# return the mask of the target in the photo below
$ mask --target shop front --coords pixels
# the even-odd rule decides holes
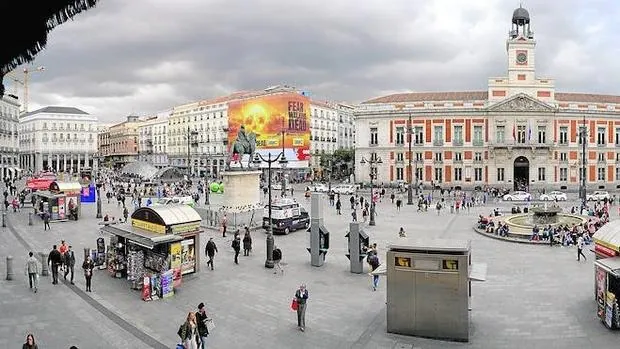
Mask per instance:
[[[66,221],[70,219],[77,220],[81,215],[81,201],[80,199],[82,187],[78,182],[64,182],[54,181],[49,184],[48,190],[44,191],[38,191],[34,192],[36,213],[41,216],[45,213],[49,213],[51,222]]]
[[[620,329],[620,311],[618,305],[618,299],[620,296],[620,221],[610,221],[594,234],[593,239],[595,244],[594,251],[596,255],[595,268],[595,297],[597,304],[597,315],[602,322],[610,329]]]
[[[199,251],[200,217],[194,209],[185,205],[178,206],[144,207],[138,209],[131,215],[131,225],[104,226],[100,230],[111,235],[107,251],[107,269],[112,277],[121,278],[127,278],[132,284],[131,288],[142,290],[142,297],[145,301],[168,297],[174,294],[174,289],[180,286],[182,276],[199,271]]]

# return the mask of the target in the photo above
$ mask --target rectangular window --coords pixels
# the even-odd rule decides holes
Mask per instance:
[[[461,125],[455,125],[454,127],[453,144],[456,145],[462,145],[463,143],[463,126]]]
[[[462,153],[460,152],[455,152],[454,155],[454,161],[457,162],[462,162],[463,158]]]
[[[415,137],[415,144],[418,145],[423,145],[424,143],[424,138],[423,127],[417,126],[416,126],[414,131]]]
[[[496,129],[496,138],[495,136],[496,143],[501,144],[505,142],[505,126],[497,126]]]
[[[546,168],[542,167],[539,167],[538,170],[538,181],[546,181]]]
[[[606,161],[605,157],[605,153],[599,153],[598,152],[597,157],[598,162],[603,163],[607,162]]]
[[[443,179],[443,169],[441,168],[435,168],[434,171],[434,181],[437,183],[442,183]]]
[[[462,181],[462,168],[454,168],[454,181]]]
[[[620,128],[616,128],[615,131],[615,145],[620,146]]]
[[[561,126],[559,129],[559,144],[563,145],[567,145],[568,143],[568,127],[564,126]]]
[[[419,181],[420,180],[423,178],[422,174],[423,172],[423,168],[419,167],[421,168],[416,168],[416,177]]]
[[[404,153],[400,152],[399,152],[397,153],[396,154],[396,162],[403,162],[404,160]]]
[[[568,159],[567,153],[566,152],[563,152],[559,153],[559,161],[564,162],[566,162]]]
[[[600,181],[604,181],[605,179],[605,170],[607,170],[603,167],[599,167],[598,169],[597,167],[597,179]]]
[[[517,143],[521,144],[525,144],[526,142],[526,131],[527,133],[526,126],[524,125],[521,125],[517,126]]]
[[[503,168],[497,168],[497,181],[499,182],[503,182],[505,179],[505,169]]]
[[[405,131],[404,127],[396,127],[396,144],[399,145],[403,145],[405,142]]]
[[[474,180],[477,181],[482,181],[483,179],[482,172],[482,168],[477,168],[479,167],[475,168],[474,169]]]
[[[434,159],[436,162],[440,162],[443,161],[443,153],[441,152],[436,152],[434,155]]]
[[[371,127],[370,130],[370,145],[378,145],[378,128],[374,127]]]
[[[398,167],[397,169],[396,167],[396,180],[404,180],[404,169],[402,167]]]
[[[546,142],[546,127],[544,126],[538,126],[538,143],[541,144],[545,144]]]
[[[602,146],[606,145],[606,129],[603,127],[598,127],[597,130],[597,145]]]
[[[443,126],[435,126],[434,129],[434,144],[437,145],[443,145]]]
[[[415,158],[416,161],[419,162],[423,162],[423,153],[419,152],[417,152]]]
[[[620,167],[616,167],[615,170],[615,179],[616,181],[620,181]]]
[[[481,146],[483,142],[483,127],[481,126],[474,126],[473,129],[473,139],[474,145],[478,145]]]
[[[559,175],[559,179],[561,182],[565,182],[568,181],[568,168],[560,168]]]
[[[476,162],[482,161],[482,153],[480,152],[475,152],[474,155],[474,161],[478,161]]]

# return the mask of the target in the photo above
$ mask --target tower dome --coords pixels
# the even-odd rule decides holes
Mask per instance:
[[[512,18],[512,23],[516,25],[522,25],[529,24],[530,22],[530,16],[528,11],[520,6],[520,7],[514,10]]]

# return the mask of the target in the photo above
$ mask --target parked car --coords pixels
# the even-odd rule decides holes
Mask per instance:
[[[308,212],[293,199],[286,198],[273,201],[271,207],[272,218],[271,220],[273,233],[281,233],[288,235],[291,231],[295,231],[301,229],[307,229],[310,224],[310,217]],[[269,205],[264,206],[263,219],[263,228],[268,231],[269,223]]]
[[[317,192],[326,193],[329,191],[329,187],[327,185],[320,183],[319,184],[315,184],[308,186],[308,189],[313,192]]]
[[[355,185],[351,184],[341,184],[331,188],[334,193],[345,195],[353,195],[357,192],[357,188]]]
[[[611,197],[607,191],[595,191],[594,193],[586,195],[587,202],[588,201],[599,201],[606,200],[604,199],[610,200]]]
[[[531,200],[531,196],[529,193],[522,191],[517,191],[510,193],[503,196],[503,200],[508,201],[522,201]]]
[[[566,201],[568,196],[564,193],[559,191],[551,191],[551,192],[543,194],[540,195],[539,199],[545,201]]]

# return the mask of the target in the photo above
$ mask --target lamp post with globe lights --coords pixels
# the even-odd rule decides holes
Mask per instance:
[[[371,194],[370,215],[369,226],[376,226],[375,217],[375,211],[374,188],[374,180],[376,179],[377,171],[377,166],[383,163],[381,158],[373,155],[370,160],[365,159],[367,158],[362,157],[360,161],[361,166],[367,164],[371,167],[369,172],[370,176]]]

